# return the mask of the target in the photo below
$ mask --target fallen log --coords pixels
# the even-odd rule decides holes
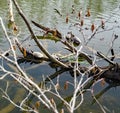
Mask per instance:
[[[98,67],[98,66],[93,68],[88,72],[88,76],[91,77],[93,77],[94,80],[98,80],[99,79],[104,78],[106,82],[111,83],[115,83],[113,82],[118,83],[120,83],[120,67],[117,63],[116,65],[111,65],[103,67]],[[40,63],[42,63],[44,61],[51,62],[47,57],[43,56],[35,56],[37,55],[33,53],[36,53],[31,51],[32,52],[30,52],[26,50],[26,54],[24,51],[25,51],[25,48],[21,47],[20,46],[17,42],[17,45],[23,55],[23,57],[19,57],[18,62],[19,63],[28,62],[33,63],[37,63],[35,64]],[[88,71],[87,67],[85,67],[79,66],[79,71],[82,73],[84,73]],[[72,77],[74,75],[72,70],[69,70]],[[78,73],[77,75],[79,76],[80,74]],[[24,55],[25,53],[26,55],[26,56]],[[52,65],[54,64],[53,62]],[[65,64],[65,61],[64,62]],[[66,62],[67,64],[67,61]],[[55,66],[56,68],[56,65]]]

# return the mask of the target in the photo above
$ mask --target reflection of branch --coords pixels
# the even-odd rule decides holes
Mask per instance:
[[[100,103],[96,98],[93,93],[93,91],[91,91],[93,97],[103,112],[103,113],[107,113],[106,112],[104,108],[103,105],[100,104]]]
[[[111,51],[112,57],[114,55],[114,52],[112,48],[113,48],[115,40],[118,38],[118,35],[115,34],[113,33],[112,35],[113,38],[112,39],[110,43],[110,49],[108,50],[107,55]],[[113,57],[114,60],[114,57]],[[111,50],[112,50],[112,51]]]
[[[104,32],[110,31],[114,29],[114,27],[111,28],[102,30],[103,31],[98,31],[97,34]]]
[[[96,101],[97,100],[106,92],[111,88],[114,86],[110,85],[108,86],[101,91],[97,94],[95,96],[92,102],[93,105]]]
[[[62,73],[68,71],[66,69],[62,69],[49,76],[45,79],[45,82],[47,82],[54,79],[55,78],[59,75],[62,74]]]
[[[37,39],[28,21],[20,8],[16,1],[17,0],[13,0],[13,2],[18,12],[23,19],[27,26],[30,32],[32,37],[36,43],[38,47],[42,50],[43,54],[44,52],[46,56],[52,61],[56,63],[65,68],[68,68],[68,66],[59,61],[50,55],[50,54],[42,45]]]
[[[16,104],[10,97],[8,94],[8,85],[9,87],[8,81],[5,89],[4,91],[1,87],[0,90],[3,94],[2,95],[4,96],[1,96],[7,100],[16,107],[22,110],[23,111],[28,112],[32,112],[37,113],[39,112],[35,109],[33,109],[33,108],[26,105],[25,105],[24,101],[25,103],[25,101],[29,96],[30,95],[26,96],[26,97],[21,103],[20,105]],[[30,93],[29,92],[29,94],[30,94]]]

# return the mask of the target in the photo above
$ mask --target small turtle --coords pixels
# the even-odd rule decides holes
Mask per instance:
[[[41,53],[39,52],[33,52],[33,56],[36,58],[41,58],[45,56]]]
[[[81,42],[81,41],[78,37],[73,34],[71,33],[73,32],[68,32],[66,38],[66,39],[70,44],[72,42],[75,46],[79,46]]]

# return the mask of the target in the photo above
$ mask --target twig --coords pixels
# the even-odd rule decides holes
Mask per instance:
[[[86,42],[85,44],[86,46],[95,35],[101,26],[101,25],[97,27],[94,31],[91,36],[89,36],[87,41]]]
[[[9,0],[9,4],[8,2],[9,8],[9,20],[10,22],[14,22],[13,9],[12,5],[12,1],[10,0]]]
[[[109,63],[115,66],[117,64],[115,63],[107,58],[107,57],[102,54],[103,53],[97,52],[97,55],[102,58]]]
[[[93,98],[94,98],[101,109],[103,113],[106,113],[105,109],[103,107],[95,97],[93,93]]]

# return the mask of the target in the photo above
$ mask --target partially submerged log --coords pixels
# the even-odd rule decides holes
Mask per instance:
[[[105,80],[109,83],[120,83],[120,65],[116,64],[115,66],[110,66],[107,68],[108,69],[104,71],[100,76],[100,78],[105,78]]]
[[[66,40],[61,39],[63,38],[61,33],[57,30],[55,30],[55,31],[49,28],[37,23],[34,21],[32,21],[33,24],[39,28],[43,30],[47,33],[50,33],[59,38],[61,42],[62,43],[69,48],[67,49],[72,52],[73,54],[73,52],[77,52],[77,49],[75,47],[71,46],[71,44],[69,42],[67,37],[66,36]],[[85,58],[88,62],[88,63],[92,65],[92,61],[90,57],[90,56],[83,52],[82,52],[78,55],[81,57]],[[81,44],[80,43],[80,41],[78,41],[75,37],[71,36],[72,39],[71,40],[77,45]],[[71,35],[73,35],[72,33]],[[56,32],[56,33],[55,34],[55,32]]]
[[[79,71],[82,73],[87,72],[89,73],[87,73],[90,78],[92,76],[94,80],[97,80],[103,78],[107,81],[105,82],[111,83],[115,82],[119,83],[120,81],[120,65],[116,63],[113,63],[113,60],[112,63],[109,61],[110,62],[110,65],[108,66],[102,67],[96,66],[93,68],[88,72],[88,71],[87,67],[82,67],[80,64],[79,69]],[[30,51],[30,52],[23,47],[16,41],[16,44],[23,55],[23,57],[21,57],[18,59],[18,63],[28,62],[35,63],[40,63],[44,61],[51,62],[48,58],[41,53],[37,52]],[[70,70],[70,73],[73,77],[73,72],[74,71]],[[52,66],[54,65],[55,68],[57,66],[58,68],[58,65],[56,65],[53,63],[52,62]],[[63,61],[63,63],[67,63],[66,64],[70,62],[66,60],[67,61]],[[62,62],[61,58],[57,58],[60,59]],[[80,75],[78,72],[78,76]],[[104,57],[104,55],[101,56]],[[107,59],[106,56],[105,58]],[[72,65],[74,65],[73,63]],[[111,63],[112,64],[113,64],[112,66]],[[67,70],[68,72],[68,69]]]

